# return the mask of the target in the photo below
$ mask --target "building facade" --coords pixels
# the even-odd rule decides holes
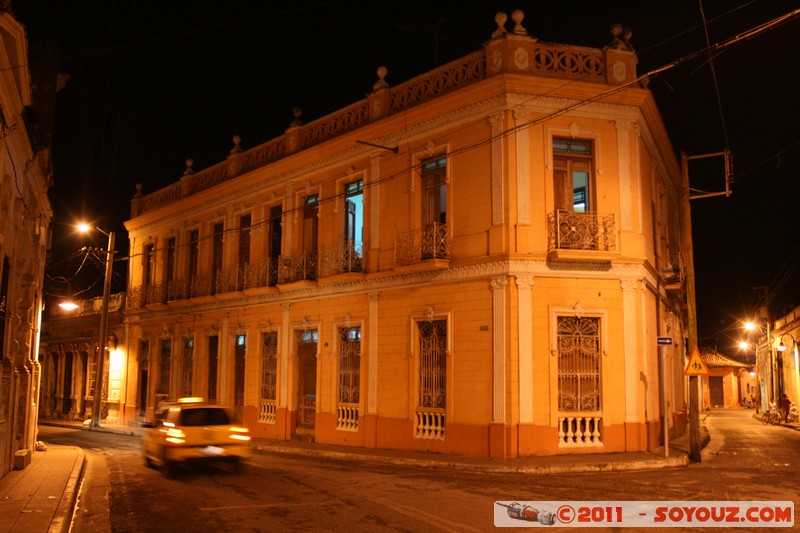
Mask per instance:
[[[48,419],[87,420],[92,417],[94,400],[98,350],[102,349],[104,354],[103,375],[100,406],[101,410],[100,421],[107,424],[117,424],[120,420],[120,406],[127,384],[127,343],[124,324],[125,293],[110,295],[108,314],[108,333],[105,344],[100,342],[100,319],[103,299],[99,297],[76,302],[78,309],[64,310],[55,305],[50,307],[46,314],[41,336],[39,359],[41,367],[41,399],[39,403],[39,417]]]
[[[0,7],[0,126],[2,133],[0,144],[0,282],[0,477],[16,467],[23,468],[27,465],[36,440],[39,369],[37,356],[42,307],[42,292],[45,260],[49,244],[49,229],[52,213],[47,193],[52,181],[49,140],[40,130],[52,131],[35,114],[42,109],[35,105],[48,88],[55,94],[55,74],[50,78],[38,77],[34,92],[29,66],[28,46],[24,28],[5,7]]]
[[[703,348],[699,353],[708,368],[710,375],[702,377],[703,405],[707,408],[736,408],[746,406],[751,398],[755,400],[759,395],[754,369],[754,365],[739,361],[725,356],[712,348]]]
[[[636,54],[615,27],[612,44],[602,49],[541,43],[527,32],[517,11],[513,23],[498,13],[497,28],[483,49],[392,88],[383,67],[368,98],[304,125],[300,109],[283,136],[245,151],[236,136],[228,160],[198,172],[190,160],[181,180],[152,194],[136,193],[129,222],[130,258],[126,320],[130,374],[120,413],[122,422],[151,417],[159,400],[197,395],[229,406],[256,438],[308,438],[332,444],[502,457],[651,450],[658,447],[664,419],[678,435],[686,424],[683,367],[686,294],[681,278],[680,170],[652,94],[636,80]],[[671,336],[661,365],[656,337]]]
[[[776,320],[773,324],[768,341],[758,353],[758,368],[759,380],[766,395],[780,407],[782,395],[786,394],[792,403],[800,404],[800,354],[797,343],[800,339],[800,306]],[[764,404],[764,409],[768,409],[768,404]]]

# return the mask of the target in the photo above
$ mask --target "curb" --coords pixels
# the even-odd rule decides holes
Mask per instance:
[[[77,451],[77,457],[75,462],[78,466],[73,468],[65,487],[62,497],[58,505],[48,531],[54,533],[65,533],[70,530],[72,519],[76,505],[81,483],[85,472],[85,454],[82,448],[74,447]]]
[[[395,465],[412,465],[433,469],[455,469],[479,473],[514,474],[529,474],[540,475],[570,473],[590,473],[632,471],[685,467],[690,463],[687,453],[681,452],[679,456],[649,460],[621,461],[613,461],[590,464],[546,465],[537,466],[517,465],[490,465],[448,460],[436,460],[367,455],[363,454],[322,450],[298,449],[275,446],[255,445],[254,449],[257,453],[331,458],[345,461],[352,460]]]

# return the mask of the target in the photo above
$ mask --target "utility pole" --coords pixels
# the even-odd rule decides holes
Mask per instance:
[[[681,151],[681,170],[683,181],[681,200],[681,224],[682,244],[686,256],[684,260],[687,297],[688,317],[687,331],[688,335],[688,353],[692,353],[698,346],[698,338],[695,293],[695,274],[694,270],[689,178],[688,171],[688,158],[685,153]],[[697,462],[701,461],[699,430],[698,382],[697,376],[691,375],[689,379],[689,429],[690,459]]]
[[[690,200],[718,196],[730,196],[733,179],[733,166],[730,152],[726,148],[723,152],[689,157],[682,150],[681,155],[682,193],[681,198],[681,227],[682,243],[685,254],[686,282],[688,317],[687,331],[688,337],[688,351],[691,355],[695,350],[699,351],[696,306],[694,261]],[[703,193],[692,196],[689,178],[689,160],[696,159],[701,159],[720,156],[724,158],[725,176],[725,191]],[[701,462],[699,427],[699,413],[698,380],[696,375],[689,375],[689,427],[690,459],[697,462]]]

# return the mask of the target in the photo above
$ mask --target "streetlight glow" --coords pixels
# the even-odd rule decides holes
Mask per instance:
[[[99,427],[101,418],[102,401],[105,355],[107,347],[108,311],[111,283],[113,272],[113,258],[115,242],[115,233],[111,231],[107,233],[99,228],[84,223],[80,223],[75,227],[83,233],[93,230],[99,231],[108,237],[108,245],[105,251],[105,263],[104,286],[101,310],[100,329],[96,359],[91,427]]]
[[[71,311],[76,309],[80,306],[74,302],[70,301],[65,301],[58,304],[60,308],[61,308],[67,311]]]
[[[745,323],[744,326],[747,331],[753,331],[756,327],[754,323],[749,321]]]

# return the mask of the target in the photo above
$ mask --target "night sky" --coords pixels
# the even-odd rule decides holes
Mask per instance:
[[[795,0],[574,0],[570,2],[366,1],[289,2],[251,1],[204,2],[177,0],[15,0],[12,11],[27,28],[30,46],[50,37],[60,40],[60,71],[71,78],[58,96],[54,140],[55,186],[50,193],[55,213],[51,272],[70,277],[79,264],[70,257],[88,241],[73,234],[70,225],[75,219],[94,219],[99,227],[117,232],[119,257],[128,255],[124,228],[137,182],[146,194],[179,180],[190,157],[196,172],[223,160],[233,145],[232,136],[239,135],[246,150],[282,134],[292,120],[292,109],[300,106],[306,123],[359,100],[372,90],[378,65],[386,65],[392,86],[481,48],[495,28],[494,13],[523,9],[527,31],[542,41],[601,48],[610,42],[609,28],[616,21],[631,29],[640,74],[668,65],[800,8]],[[676,152],[693,156],[730,150],[735,160],[732,196],[692,200],[698,314],[701,342],[735,356],[741,321],[766,302],[773,319],[800,304],[800,233],[797,228],[797,206],[800,189],[800,107],[796,83],[800,69],[800,15],[775,28],[717,51],[712,57],[701,53],[649,80]],[[690,166],[691,187],[707,191],[723,190],[722,159]],[[119,264],[114,290],[124,290],[125,265]],[[72,284],[84,284],[90,264]],[[105,246],[103,235],[94,244]]]

